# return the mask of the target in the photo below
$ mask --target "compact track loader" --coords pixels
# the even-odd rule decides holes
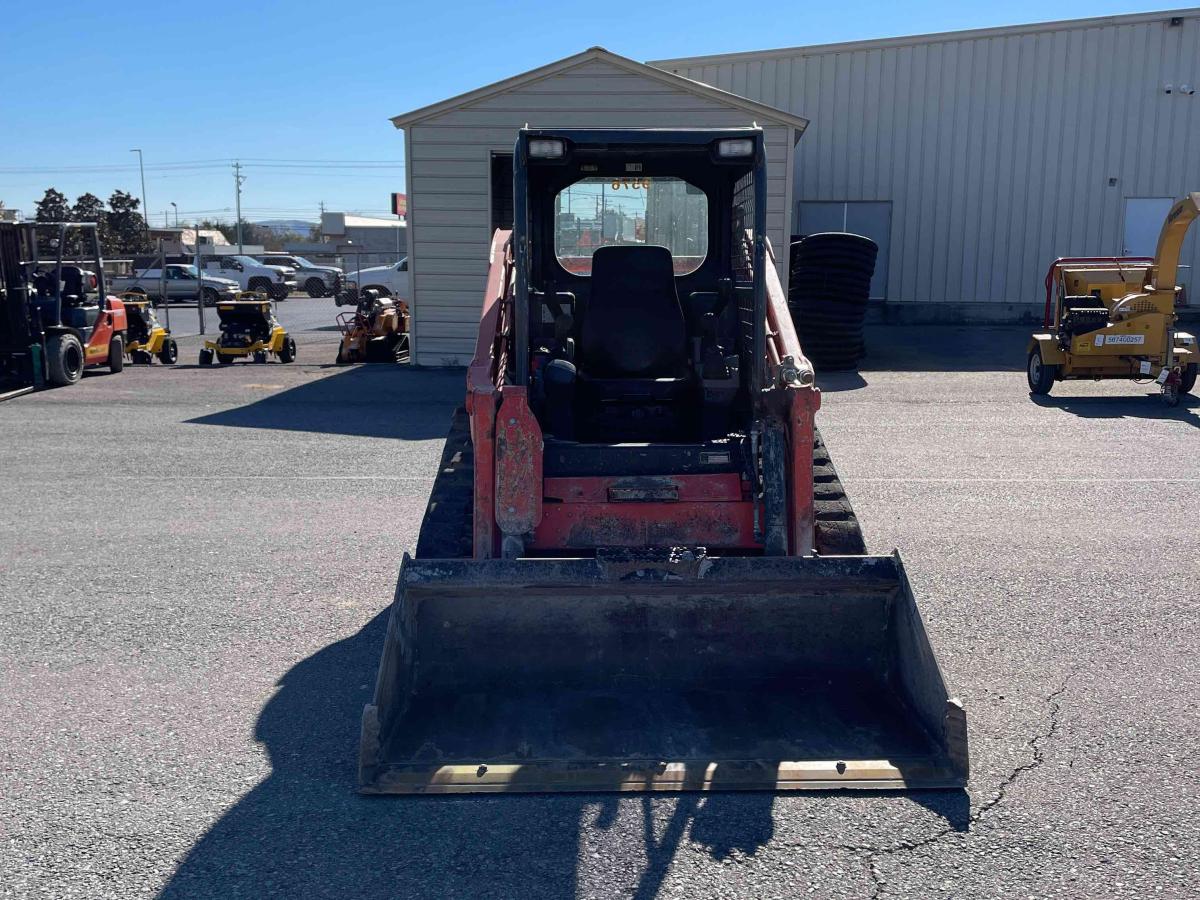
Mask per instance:
[[[514,230],[496,232],[475,357],[468,370],[466,407],[455,416],[415,552],[402,563],[374,696],[363,712],[359,784],[366,793],[962,787],[969,774],[965,714],[946,689],[899,556],[866,556],[856,519],[813,423],[821,398],[795,334],[765,231],[767,179],[762,130],[520,131],[514,158]]]
[[[1072,379],[1152,379],[1160,385],[1165,403],[1176,407],[1181,395],[1192,391],[1196,383],[1199,355],[1195,336],[1176,329],[1177,272],[1182,245],[1190,225],[1200,213],[1200,191],[1176,202],[1166,217],[1153,258],[1061,258],[1053,262],[1046,276],[1045,332],[1032,335],[1028,346],[1027,379],[1031,395],[1047,395],[1056,381]]]

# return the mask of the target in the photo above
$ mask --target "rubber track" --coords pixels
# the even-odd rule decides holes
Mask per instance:
[[[859,523],[818,429],[814,428],[813,465],[815,521],[815,549],[819,555],[865,555],[866,549]]]
[[[469,418],[464,408],[455,411],[418,538],[416,554],[417,558],[469,558],[472,554],[471,528],[473,509],[473,453],[469,430]],[[814,439],[813,464],[816,551],[822,555],[864,555],[866,550],[858,520],[822,439],[816,430]]]
[[[444,446],[438,473],[433,486],[417,542],[416,557],[444,559],[455,558],[470,558],[472,553],[473,481],[473,449],[470,437],[469,417],[466,410],[461,407],[455,410]]]

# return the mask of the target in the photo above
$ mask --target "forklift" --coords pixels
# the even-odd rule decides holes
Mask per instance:
[[[8,399],[47,386],[63,386],[78,383],[86,368],[101,366],[116,374],[124,367],[127,316],[123,302],[106,294],[102,260],[96,223],[0,223],[0,399]],[[69,248],[79,259],[68,258]]]
[[[1199,357],[1195,335],[1177,329],[1176,302],[1180,289],[1176,279],[1181,249],[1190,224],[1200,213],[1200,192],[1193,192],[1173,205],[1164,222],[1154,257],[1096,258],[1074,257],[1055,259],[1046,275],[1045,332],[1032,335],[1027,350],[1027,379],[1031,396],[1047,395],[1056,381],[1075,379],[1127,379],[1157,383],[1167,406],[1177,406],[1182,395],[1195,389]]]

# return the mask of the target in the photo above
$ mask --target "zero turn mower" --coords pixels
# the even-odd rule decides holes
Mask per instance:
[[[137,365],[150,365],[156,357],[164,365],[173,365],[178,360],[178,346],[168,329],[159,323],[151,303],[143,293],[126,292],[119,295],[126,309],[128,322],[125,351],[131,363]]]
[[[404,362],[408,360],[409,349],[408,336],[410,322],[407,305],[402,299],[381,296],[378,290],[367,289],[362,292],[355,311],[339,313],[335,319],[343,335],[335,361],[337,365],[365,362]]]
[[[1091,257],[1060,258],[1052,263],[1045,280],[1045,332],[1032,335],[1028,346],[1027,379],[1031,395],[1048,395],[1055,382],[1071,379],[1142,379],[1159,383],[1165,403],[1172,407],[1196,385],[1199,355],[1195,336],[1176,329],[1177,272],[1181,248],[1190,223],[1200,215],[1200,191],[1177,201],[1166,216],[1154,257],[1099,258]]]
[[[229,364],[240,358],[250,357],[257,363],[266,363],[269,356],[275,356],[281,363],[291,363],[296,359],[297,348],[295,340],[277,321],[272,310],[272,302],[261,292],[246,291],[239,294],[237,300],[220,302],[216,306],[221,334],[215,341],[206,341],[199,355],[199,365],[210,366],[214,360],[223,365]]]

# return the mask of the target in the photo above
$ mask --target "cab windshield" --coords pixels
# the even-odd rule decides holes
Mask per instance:
[[[676,275],[687,275],[700,267],[708,253],[708,198],[701,189],[673,176],[635,177],[586,177],[561,190],[555,199],[555,254],[564,269],[576,275],[591,275],[591,255],[599,246],[645,244],[663,246],[671,251]]]

